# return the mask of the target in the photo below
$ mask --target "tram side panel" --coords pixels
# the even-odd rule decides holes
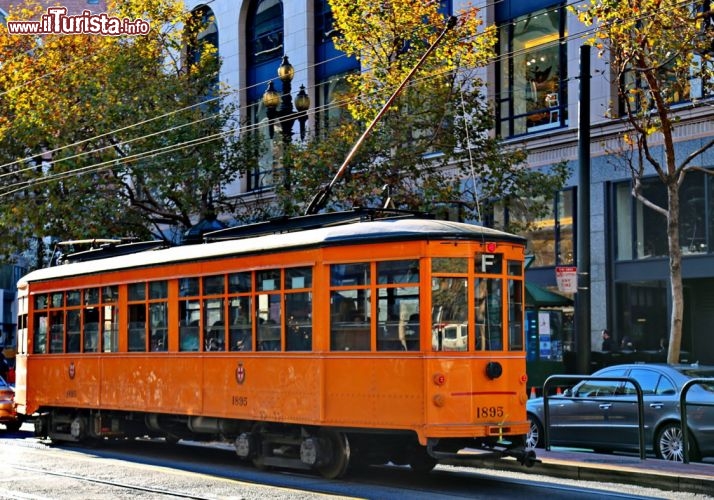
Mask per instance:
[[[455,357],[441,356],[429,359],[427,373],[426,409],[428,425],[425,431],[426,437],[497,437],[503,435],[525,435],[528,430],[525,406],[525,366],[523,361],[500,356],[496,358],[484,357]],[[492,378],[489,375],[489,364],[497,363],[500,368],[500,376]],[[490,369],[499,371],[499,367]]]
[[[18,400],[25,404],[24,413],[31,414],[41,406],[50,406],[92,408],[99,408],[101,404],[102,381],[100,357],[69,357],[62,355],[56,356],[22,356],[19,361],[23,365],[19,371],[23,375],[22,380],[23,394],[19,394]]]
[[[167,413],[191,415],[200,415],[203,410],[203,361],[202,356],[184,354],[179,356],[168,354],[153,355],[148,354],[134,354],[127,356],[105,355],[102,361],[102,389],[101,408],[134,411]]]
[[[207,415],[229,418],[290,423],[319,424],[322,412],[321,401],[321,390],[324,366],[321,359],[312,355],[287,355],[262,353],[205,356],[203,368],[203,413]]]
[[[323,423],[327,425],[364,428],[393,429],[411,429],[424,425],[423,359],[419,357],[405,357],[396,353],[391,357],[379,357],[369,356],[359,357],[355,354],[331,357],[326,363],[324,386],[324,412]]]

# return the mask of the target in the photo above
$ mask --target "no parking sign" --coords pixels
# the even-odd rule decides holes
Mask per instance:
[[[572,266],[558,266],[556,269],[556,280],[559,291],[566,293],[577,293],[577,267]]]

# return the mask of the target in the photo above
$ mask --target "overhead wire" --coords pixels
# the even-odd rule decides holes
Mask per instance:
[[[73,147],[114,134],[163,118],[204,105],[214,101],[228,97],[228,95],[206,99],[198,103],[191,105],[131,124],[109,132],[107,132],[66,145],[42,152],[46,155],[55,153],[67,148]],[[36,154],[1,165],[1,169],[20,163],[26,162],[34,159],[37,155]],[[322,64],[328,64],[333,61],[347,56],[343,54],[315,64],[310,67],[301,69],[307,71]],[[236,89],[229,92],[229,94],[235,94],[246,91],[257,86],[268,84],[268,81],[263,81],[242,89]],[[33,81],[47,77],[57,73],[62,69],[55,69],[55,70],[39,77]],[[1,96],[22,86],[17,86],[5,92],[0,92]],[[87,56],[72,64],[74,64],[82,61],[86,58],[91,56]],[[94,151],[87,151],[82,154],[90,154]],[[0,179],[5,175],[9,174],[0,174]],[[18,173],[16,171],[10,173],[10,175]],[[494,5],[503,0],[497,0]],[[216,0],[210,0],[209,4]],[[239,112],[244,110],[238,108]],[[552,11],[557,10],[554,7]],[[369,67],[364,70],[368,71]]]
[[[208,140],[213,140],[224,136],[227,134],[221,133],[219,134],[215,134],[211,136]],[[151,150],[146,152],[138,153],[144,156],[149,155],[156,152]],[[165,151],[170,150],[170,147],[164,147],[159,151]],[[185,147],[184,143],[179,143],[181,144],[176,145],[177,148]],[[232,129],[227,132],[229,133],[233,133],[237,131],[237,129]],[[112,162],[123,161],[120,157],[119,159],[113,159]],[[130,141],[138,140],[142,138],[135,138]],[[66,175],[66,173],[60,173],[57,175]],[[81,154],[87,154],[92,152],[90,151]],[[156,135],[155,133],[148,135]],[[74,171],[69,172],[76,172],[76,170],[72,170]],[[165,130],[171,130],[170,128]],[[74,157],[79,156],[78,154]],[[197,120],[200,121],[202,120]],[[47,179],[50,180],[52,179]]]
[[[260,123],[234,128],[202,138],[192,140],[138,153],[127,158],[117,158],[104,162],[54,174],[57,177],[47,176],[46,178],[26,180],[6,187],[17,188],[0,192],[0,197],[8,195],[26,188],[30,184],[35,185],[39,182],[53,182],[57,180],[89,171],[94,167],[98,170],[105,170],[110,163],[119,164],[136,159],[169,152],[192,145],[201,144],[222,138],[237,132],[246,133],[264,125]],[[203,106],[209,101],[204,101],[123,127],[114,131],[108,132],[65,146],[54,148],[54,152],[113,134],[143,124],[199,106]],[[593,33],[593,28],[578,33],[566,35],[566,40],[560,39],[552,43],[559,44],[570,38],[581,38]],[[326,111],[334,108],[344,106],[344,102],[331,103],[312,110],[312,112]],[[119,145],[154,136],[162,132],[155,132],[146,135],[118,143]],[[497,56],[494,60],[516,56],[520,51],[513,51]],[[83,152],[64,159],[74,158],[102,150],[113,145],[94,150]],[[205,117],[190,123],[169,128],[164,130],[169,131],[211,118]],[[22,161],[21,160],[0,166],[0,168],[7,167]],[[6,174],[1,174],[0,177],[7,175],[17,175],[17,171]],[[211,100],[226,98],[228,96],[220,96]],[[230,94],[238,92],[241,90],[230,91]],[[256,86],[262,84],[256,82]],[[309,67],[302,70],[307,71]],[[640,18],[645,16],[641,14]],[[33,166],[28,168],[37,168]],[[680,2],[683,4],[688,2]]]
[[[191,105],[151,118],[134,123],[112,131],[103,133],[95,136],[78,141],[68,145],[62,146],[43,152],[46,155],[54,153],[67,148],[73,147],[111,135],[123,131],[166,117],[207,104],[216,100],[229,97],[226,95],[208,99],[201,102]],[[20,163],[32,160],[38,155],[33,155],[28,157],[10,162],[0,166],[1,169]],[[261,85],[265,85],[267,81],[259,82],[245,89],[235,89],[228,94],[233,94],[245,91],[250,88]],[[316,67],[321,64],[328,64],[330,60],[326,60],[312,65]],[[16,175],[19,171],[15,171],[7,174],[0,174],[0,179],[5,175]],[[339,58],[346,57],[346,55],[341,55],[330,59],[335,60]],[[79,154],[90,154],[96,151],[90,150]],[[501,55],[491,61],[497,60],[501,57],[505,57],[507,55]],[[555,11],[559,8],[553,8],[549,11]],[[304,72],[312,68],[304,68]],[[49,74],[55,74],[58,70]],[[512,55],[517,53],[513,50]],[[62,161],[68,158],[57,160]],[[239,108],[239,112],[243,110]],[[545,13],[549,12],[547,9]],[[133,141],[138,139],[131,139]],[[76,154],[73,158],[77,157]]]

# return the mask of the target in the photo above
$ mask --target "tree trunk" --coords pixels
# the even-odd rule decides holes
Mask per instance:
[[[675,364],[679,362],[682,337],[682,329],[684,305],[681,266],[681,250],[679,234],[679,186],[674,178],[666,184],[668,197],[667,238],[668,236],[670,281],[672,310],[671,311],[668,352],[667,359],[667,364]]]

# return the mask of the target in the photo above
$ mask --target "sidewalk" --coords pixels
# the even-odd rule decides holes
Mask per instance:
[[[686,464],[651,458],[643,460],[633,456],[598,454],[582,451],[567,451],[559,449],[547,451],[539,448],[536,452],[538,461],[533,467],[527,468],[515,462],[503,460],[493,464],[495,468],[530,474],[540,474],[570,479],[615,482],[682,492],[714,495],[714,463],[692,463]]]

